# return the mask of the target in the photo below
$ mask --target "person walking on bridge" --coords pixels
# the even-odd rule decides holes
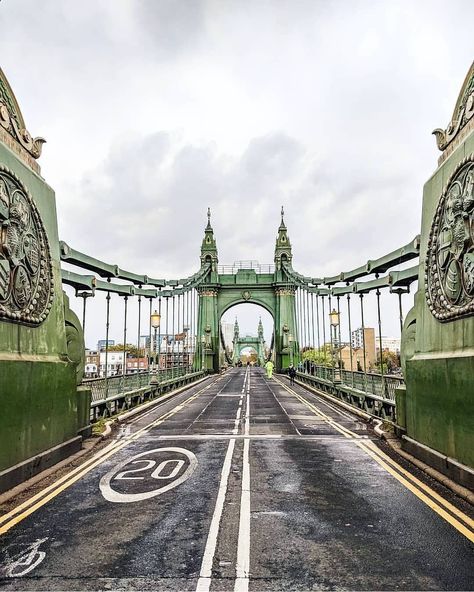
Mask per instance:
[[[294,381],[296,376],[296,370],[292,363],[290,365],[288,370],[288,374],[290,379],[290,384],[293,385],[294,385]]]
[[[274,365],[272,361],[270,360],[268,360],[265,365],[266,372],[267,376],[268,379],[272,378],[273,371]]]

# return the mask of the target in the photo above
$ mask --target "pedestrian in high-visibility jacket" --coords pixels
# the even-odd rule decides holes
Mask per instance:
[[[273,371],[274,365],[272,361],[270,360],[266,362],[265,366],[267,377],[268,378],[272,378]]]

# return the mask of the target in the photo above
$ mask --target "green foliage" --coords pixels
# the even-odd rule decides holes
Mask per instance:
[[[143,348],[138,349],[136,345],[130,344],[126,344],[125,349],[129,357],[133,357],[136,358],[140,357],[144,357],[145,353]],[[124,351],[124,344],[118,344],[109,347],[107,351]]]
[[[302,353],[302,357],[303,361],[308,360],[312,361],[316,365],[328,366],[328,367],[332,366],[332,362],[331,349],[330,345],[325,345],[318,349],[307,349]]]
[[[92,435],[95,436],[101,435],[105,429],[106,419],[104,418],[100,418],[96,423],[92,424]]]

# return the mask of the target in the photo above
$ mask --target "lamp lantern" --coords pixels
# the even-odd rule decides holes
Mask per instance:
[[[161,315],[155,309],[153,313],[150,317],[151,326],[155,329],[159,328],[161,319]]]
[[[338,312],[333,308],[333,309],[329,314],[330,318],[330,322],[333,327],[338,327],[340,322],[340,313]]]

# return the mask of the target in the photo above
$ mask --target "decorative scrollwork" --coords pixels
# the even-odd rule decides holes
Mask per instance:
[[[41,137],[33,138],[29,132],[24,126],[23,119],[15,100],[12,97],[12,92],[0,69],[0,127],[4,128],[33,158],[38,159],[42,151],[42,147],[46,140]]]
[[[53,296],[52,263],[46,233],[39,213],[27,190],[13,173],[0,165],[0,318],[27,324],[38,325],[45,320],[51,307]]]
[[[474,116],[474,63],[471,67],[464,83],[455,108],[451,121],[445,130],[438,128],[433,131],[437,141],[438,150],[444,151],[460,132]]]
[[[215,289],[198,288],[198,293],[200,297],[215,297],[218,295],[218,291]]]
[[[442,322],[474,314],[474,154],[461,162],[449,180],[437,207],[429,237],[425,278],[427,302],[432,314]]]

